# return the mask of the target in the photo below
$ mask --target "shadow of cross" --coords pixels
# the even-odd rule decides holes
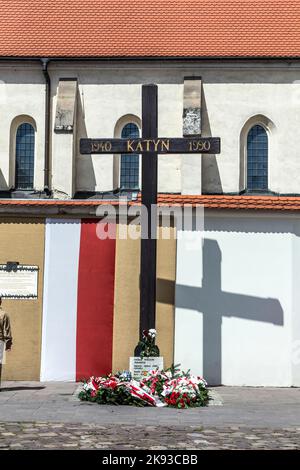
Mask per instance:
[[[189,309],[203,313],[203,375],[210,385],[218,385],[222,384],[222,317],[236,317],[255,321],[271,323],[275,325],[283,326],[283,310],[278,299],[270,298],[264,298],[222,291],[221,274],[221,267],[222,257],[220,248],[216,240],[205,239],[203,246],[203,267],[202,288],[176,284],[176,308]],[[164,290],[170,293],[170,281],[166,281],[158,279],[158,294],[157,302],[164,302],[169,300],[163,294]],[[236,275],[239,276],[243,274],[237,272]]]

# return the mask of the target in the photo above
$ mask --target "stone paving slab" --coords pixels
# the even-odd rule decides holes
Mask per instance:
[[[98,426],[94,424],[39,423],[0,423],[0,450],[77,449],[144,450],[201,450],[218,449],[247,450],[268,449],[272,450],[283,449],[300,449],[300,427],[274,430],[271,434],[269,429],[261,428],[246,428],[237,426],[220,428],[192,427],[183,426],[162,428],[156,425],[143,424],[132,426],[125,425],[111,426]]]
[[[222,405],[184,410],[178,410],[167,408],[136,408],[125,406],[101,406],[77,400],[75,395],[79,384],[67,382],[52,382],[48,383],[32,382],[3,382],[0,397],[0,422],[16,422],[39,421],[73,423],[91,423],[98,425],[120,424],[125,425],[138,425],[142,423],[164,426],[189,426],[220,427],[237,425],[244,427],[280,429],[282,427],[300,427],[300,388],[295,388],[280,389],[276,388],[218,387],[212,389],[215,399],[215,404]]]

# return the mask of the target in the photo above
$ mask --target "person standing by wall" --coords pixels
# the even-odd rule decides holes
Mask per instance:
[[[2,299],[0,296],[0,391],[1,389],[1,384],[2,364],[4,356],[4,351],[10,351],[12,346],[12,338],[10,321],[9,317],[6,313],[2,308]]]

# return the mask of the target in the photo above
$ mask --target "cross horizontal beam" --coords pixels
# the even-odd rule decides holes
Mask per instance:
[[[139,138],[135,139],[80,139],[80,153],[83,154],[140,154],[154,153],[163,154],[219,154],[221,150],[220,138],[146,138]]]

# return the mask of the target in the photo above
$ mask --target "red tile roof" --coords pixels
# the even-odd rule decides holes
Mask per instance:
[[[192,196],[168,194],[159,194],[158,199],[159,206],[172,205],[179,205],[188,204],[194,206],[203,204],[206,209],[227,210],[232,210],[271,211],[300,211],[300,196],[296,197],[260,196],[236,196],[208,195]],[[38,208],[45,209],[53,207],[58,208],[82,208],[86,207],[95,208],[100,205],[106,205],[111,204],[116,206],[119,205],[119,200],[115,199],[111,201],[107,200],[55,200],[3,199],[0,202],[0,209],[4,209],[8,211],[19,208]],[[132,201],[128,204],[132,205],[140,203],[140,197],[137,202]]]
[[[158,200],[159,205],[190,204],[194,206],[198,204],[203,205],[206,209],[239,210],[248,210],[285,211],[300,211],[300,197],[289,197],[267,196],[234,196],[212,195],[191,196],[179,195],[164,195],[160,194]]]
[[[0,5],[0,56],[27,57],[137,57],[145,56],[159,57],[300,57],[300,0],[146,0],[46,0],[1,0]]]

